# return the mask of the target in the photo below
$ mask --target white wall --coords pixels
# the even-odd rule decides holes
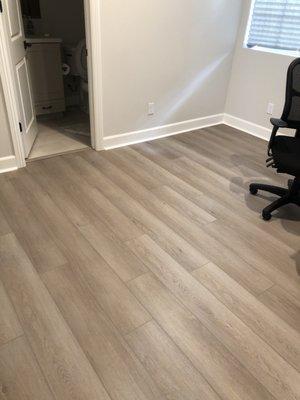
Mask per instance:
[[[9,124],[7,116],[6,108],[4,98],[3,90],[1,80],[0,81],[0,135],[0,169],[1,167],[1,158],[6,157],[13,155],[13,148]]]
[[[267,106],[269,102],[275,103],[274,116],[280,117],[282,113],[284,103],[287,68],[294,58],[284,55],[257,51],[251,49],[243,48],[243,44],[245,36],[251,4],[251,0],[244,0],[243,15],[236,47],[227,101],[226,108],[226,113],[262,126],[270,129],[270,115],[267,115]]]
[[[40,0],[40,3],[42,19],[33,20],[38,34],[49,34],[53,37],[57,37],[62,38],[64,42],[69,44],[78,43],[81,39],[85,37],[84,14],[83,0]]]
[[[243,0],[127,0],[125,6],[122,0],[103,1],[101,29],[102,27],[104,132],[105,136],[109,136],[216,114],[224,112],[227,91],[236,36],[240,21]],[[156,114],[150,118],[147,114],[147,102],[155,102]]]
[[[126,5],[120,0],[102,1],[102,20],[98,22],[102,32],[104,131],[105,136],[114,135],[218,114],[224,112],[227,91],[232,63],[232,59],[240,18],[243,0],[152,0],[127,0]],[[48,17],[53,16],[47,28],[43,27],[44,33],[61,37],[66,41],[73,41],[74,37],[66,38],[70,25],[79,29],[82,25],[78,22],[74,22],[78,14],[74,8],[79,0],[41,0],[42,14],[44,14],[46,5],[51,7]],[[147,102],[155,102],[156,112],[154,116],[147,116]],[[66,15],[70,24],[60,22],[65,21]],[[63,27],[63,31],[58,32],[58,26]],[[100,74],[101,64],[99,59],[98,67]],[[79,32],[76,41],[83,34]]]

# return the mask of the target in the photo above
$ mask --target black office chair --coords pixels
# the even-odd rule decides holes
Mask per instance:
[[[288,185],[288,189],[267,185],[254,183],[250,185],[250,190],[251,194],[255,195],[261,190],[280,196],[280,198],[264,209],[262,213],[263,219],[267,221],[272,218],[272,212],[285,205],[292,203],[300,206],[300,58],[293,61],[288,70],[287,80],[286,99],[284,110],[281,119],[272,118],[271,122],[274,127],[272,133],[268,148],[268,152],[267,167],[272,167],[276,169],[278,173],[285,173],[294,176],[294,180],[289,180]],[[296,130],[295,137],[277,135],[279,128],[288,128]]]

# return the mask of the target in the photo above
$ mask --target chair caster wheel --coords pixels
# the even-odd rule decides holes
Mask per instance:
[[[272,214],[268,212],[263,211],[262,214],[263,220],[268,221],[270,221],[272,217]]]
[[[251,185],[250,184],[250,188],[249,189],[251,194],[253,195],[257,195],[258,191],[258,189]]]

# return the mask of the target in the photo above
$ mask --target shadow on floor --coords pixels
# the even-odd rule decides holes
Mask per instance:
[[[274,171],[274,180],[265,176],[252,176],[250,175],[246,165],[244,165],[245,156],[233,155],[231,159],[233,163],[240,171],[240,175],[231,179],[230,190],[234,193],[243,193],[246,205],[249,209],[257,214],[257,218],[261,218],[261,213],[264,207],[271,203],[279,197],[277,197],[271,194],[261,192],[256,196],[251,195],[249,192],[249,187],[250,183],[257,182],[276,185],[278,186],[287,187],[287,182],[289,178],[287,175],[276,175],[276,171]],[[299,248],[300,246],[300,207],[294,204],[290,204],[283,207],[273,213],[272,221],[266,223],[279,223],[284,230],[295,237],[299,238]],[[298,275],[300,275],[300,249],[290,256],[295,263],[295,265]],[[236,188],[241,187],[241,192]],[[255,213],[253,217],[255,219]]]

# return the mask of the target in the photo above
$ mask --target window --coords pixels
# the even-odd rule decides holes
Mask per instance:
[[[300,49],[300,0],[253,0],[253,4],[250,17],[249,28],[246,39],[246,46],[249,48],[264,48],[290,53],[297,53]]]

